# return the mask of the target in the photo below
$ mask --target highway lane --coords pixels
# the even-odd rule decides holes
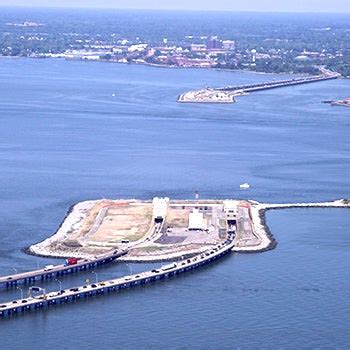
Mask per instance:
[[[102,264],[112,261],[121,256],[126,254],[128,251],[118,251],[114,250],[113,253],[105,254],[97,256],[93,259],[79,259],[77,264],[71,265],[59,264],[52,267],[29,271],[6,276],[0,277],[0,285],[5,283],[10,284],[14,284],[20,281],[28,281],[42,276],[69,273],[76,271],[84,270]]]
[[[23,312],[32,309],[38,309],[63,302],[68,302],[77,300],[81,298],[127,288],[152,282],[180,274],[197,268],[213,261],[230,252],[234,245],[233,236],[230,236],[224,243],[218,244],[202,254],[199,254],[189,259],[185,259],[178,262],[162,266],[159,268],[132,275],[120,277],[115,279],[71,288],[68,290],[61,290],[28,298],[15,300],[0,304],[0,315],[9,315],[13,312]]]

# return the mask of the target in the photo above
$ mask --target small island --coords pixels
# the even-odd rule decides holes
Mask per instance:
[[[201,90],[189,91],[185,93],[180,95],[177,102],[186,103],[194,103],[192,102],[201,103],[235,103],[235,96],[239,96],[243,94],[236,92],[230,92],[220,91],[216,89],[207,88]]]
[[[347,99],[333,101],[332,100],[331,105],[336,106],[341,106],[350,107],[350,98],[345,98]]]

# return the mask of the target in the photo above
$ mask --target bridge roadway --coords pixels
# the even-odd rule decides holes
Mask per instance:
[[[108,263],[113,261],[119,257],[127,253],[126,249],[122,251],[115,251],[111,254],[106,254],[97,256],[93,259],[79,259],[77,264],[71,265],[63,265],[65,264],[56,265],[52,268],[48,269],[42,269],[25,272],[7,276],[0,277],[0,285],[6,285],[6,287],[16,286],[17,284],[21,282],[25,284],[32,282],[39,278],[42,280],[54,278],[67,274],[90,269],[100,265]]]
[[[213,89],[219,91],[236,91],[238,90],[244,92],[251,92],[270,89],[275,88],[286,86],[296,85],[309,83],[326,80],[337,79],[339,75],[327,75],[307,77],[276,81],[253,84],[250,84],[238,86],[230,86],[219,88]]]
[[[165,265],[157,269],[115,279],[86,285],[68,289],[69,290],[61,290],[33,297],[11,301],[0,305],[0,316],[10,316],[14,314],[23,313],[31,311],[50,307],[59,304],[72,302],[92,296],[113,292],[140,285],[144,285],[150,283],[161,280],[187,272],[212,262],[229,253],[234,246],[233,235],[229,235],[226,241],[217,245],[205,252],[188,259],[185,259],[172,264]]]

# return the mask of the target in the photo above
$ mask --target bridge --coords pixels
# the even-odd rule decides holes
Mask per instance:
[[[0,277],[0,285],[5,285],[6,287],[10,287],[15,286],[19,283],[27,284],[35,281],[39,279],[44,280],[55,278],[65,275],[94,268],[100,265],[112,262],[113,261],[121,256],[127,254],[127,249],[122,251],[115,251],[112,253],[97,256],[92,259],[79,259],[77,263],[73,265],[67,265],[63,264],[52,266],[48,268],[40,269],[21,273]]]
[[[235,103],[235,97],[247,94],[251,92],[261,91],[269,89],[277,88],[296,85],[305,84],[335,79],[339,78],[339,74],[334,72],[324,71],[321,75],[305,77],[296,78],[284,80],[266,82],[233,86],[229,86],[216,88],[207,88],[200,90],[189,91],[184,93],[179,96],[177,101],[181,103]]]
[[[229,86],[221,88],[217,88],[214,90],[228,92],[235,91],[239,91],[247,93],[252,92],[270,89],[288,86],[303,84],[311,83],[321,81],[336,79],[339,77],[335,74],[329,74],[327,75],[323,75],[307,77],[296,78],[285,80],[266,82],[253,84],[249,84],[236,86]]]
[[[0,305],[0,316],[9,316],[17,314],[22,314],[28,312],[45,308],[49,308],[55,305],[73,302],[90,297],[107,293],[116,292],[124,289],[147,284],[166,279],[198,268],[213,262],[229,253],[234,246],[234,234],[229,234],[225,242],[217,244],[207,251],[191,258],[182,260],[174,263],[162,266],[159,268],[128,276],[121,277],[111,280],[94,283],[68,289],[69,290],[60,290],[24,299],[20,299],[7,302]]]

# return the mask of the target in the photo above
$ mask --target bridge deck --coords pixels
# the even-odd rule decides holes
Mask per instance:
[[[116,279],[86,285],[59,291],[52,292],[48,294],[30,298],[11,301],[0,305],[0,316],[5,316],[43,308],[62,303],[72,302],[84,298],[91,296],[124,289],[157,281],[189,271],[209,263],[229,253],[234,245],[233,240],[233,236],[229,236],[229,238],[223,243],[215,246],[206,252],[198,255],[192,258],[183,260],[176,263],[172,266],[164,266],[158,269],[128,276],[124,276]]]
[[[71,273],[89,269],[107,263],[111,262],[121,256],[126,254],[128,251],[115,251],[111,254],[106,254],[98,256],[94,259],[80,259],[77,264],[71,265],[63,265],[65,264],[56,265],[51,269],[42,269],[25,272],[7,276],[0,277],[0,284],[6,284],[7,287],[11,286],[16,285],[20,282],[26,283],[34,281],[38,278],[47,279],[56,277]]]
[[[285,86],[289,86],[309,83],[327,80],[336,79],[339,77],[336,75],[329,75],[325,76],[317,76],[298,78],[276,81],[266,82],[254,84],[249,84],[237,86],[230,86],[214,89],[220,91],[234,91],[239,90],[243,92],[250,92],[269,89],[281,87]]]

